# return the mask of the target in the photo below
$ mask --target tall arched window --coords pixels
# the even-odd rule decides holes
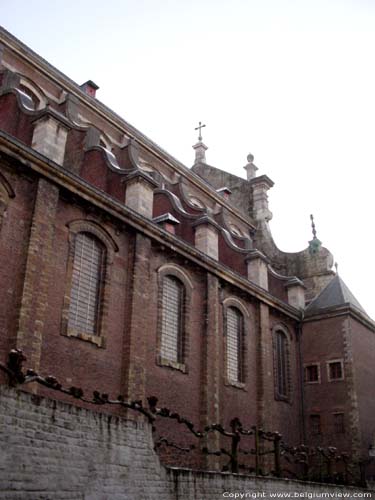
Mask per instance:
[[[244,382],[244,322],[242,313],[236,307],[228,307],[226,311],[226,350],[227,372],[227,377],[229,381],[238,382]]]
[[[96,237],[89,233],[84,232],[76,233],[74,248],[74,252],[68,323],[68,329],[80,334],[93,335],[98,335],[98,325],[100,313],[100,300],[105,254],[105,249],[103,245]]]
[[[184,286],[179,279],[171,275],[167,275],[163,277],[162,286],[162,310],[161,333],[161,357],[167,360],[178,363],[183,363],[184,359],[183,325],[184,317],[184,297],[185,293]]]
[[[276,392],[278,397],[284,398],[288,398],[290,394],[289,367],[289,345],[287,336],[284,331],[280,330],[276,330],[275,334],[274,343],[275,374],[276,380]]]

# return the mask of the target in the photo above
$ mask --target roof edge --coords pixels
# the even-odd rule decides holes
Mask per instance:
[[[17,52],[20,57],[31,62],[42,72],[57,83],[61,81],[68,89],[74,95],[87,106],[102,114],[110,122],[115,126],[119,127],[122,131],[134,139],[138,141],[141,145],[167,163],[178,170],[178,173],[186,177],[205,191],[209,188],[209,193],[217,202],[254,229],[256,226],[255,221],[250,217],[243,214],[229,203],[225,203],[224,198],[217,193],[214,188],[204,183],[201,177],[149,138],[106,105],[97,99],[89,96],[84,92],[76,82],[59,70],[24,43],[0,25],[0,47],[2,43],[11,50]],[[128,129],[125,131],[121,129]]]
[[[375,334],[375,321],[366,314],[354,306],[350,303],[346,303],[338,306],[333,306],[322,309],[320,311],[309,314],[305,314],[303,318],[303,323],[311,322],[316,321],[323,319],[328,319],[334,317],[348,315],[353,317],[373,331]]]

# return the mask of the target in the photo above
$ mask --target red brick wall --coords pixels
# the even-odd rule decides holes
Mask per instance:
[[[0,166],[1,172],[12,187],[15,192],[15,197],[10,199],[0,230],[0,283],[0,359],[4,361],[10,349],[16,347],[16,338],[18,326],[18,316],[22,293],[31,221],[33,211],[36,183],[33,179],[25,175],[19,175],[2,160]]]
[[[345,333],[347,317],[343,316],[332,317],[318,321],[306,323],[303,328],[303,337],[302,341],[304,364],[319,363],[321,381],[317,384],[304,384],[305,392],[305,417],[308,442],[315,445],[331,445],[334,441],[336,446],[342,450],[350,452],[352,447],[352,437],[351,420],[352,405],[348,385],[348,377],[350,370],[349,361],[345,353]],[[328,381],[327,370],[327,362],[334,359],[346,359],[344,366],[344,380]],[[333,415],[336,412],[344,412],[346,435],[334,434]],[[321,415],[322,435],[312,436],[308,418],[312,413]]]
[[[298,423],[299,395],[295,381],[290,402],[276,401],[274,395],[272,328],[282,322],[290,333],[290,357],[292,380],[298,380],[295,325],[286,318],[271,313],[269,319],[262,323],[262,335],[260,335],[259,304],[245,293],[209,274],[186,259],[141,235],[136,236],[131,228],[114,221],[79,197],[62,190],[56,199],[56,187],[46,182],[40,194],[52,205],[45,215],[40,205],[33,225],[45,228],[35,232],[33,246],[39,242],[44,252],[35,254],[37,269],[29,264],[30,281],[35,291],[36,307],[42,290],[43,302],[37,319],[30,307],[24,325],[24,332],[34,332],[36,324],[40,333],[41,350],[38,369],[43,375],[54,374],[64,386],[80,386],[89,395],[95,388],[115,398],[119,393],[134,399],[156,394],[161,405],[171,408],[191,420],[200,429],[208,423],[221,423],[228,428],[231,418],[238,416],[246,428],[258,423],[268,430],[279,430],[289,443],[298,443],[300,431]],[[102,349],[89,341],[62,335],[62,316],[67,286],[67,269],[69,253],[69,223],[78,220],[89,220],[99,225],[112,237],[118,247],[111,265],[111,277],[105,345]],[[187,274],[192,284],[189,326],[189,347],[187,353],[188,373],[157,364],[158,284],[158,268],[172,262]],[[239,299],[249,315],[246,337],[246,376],[244,389],[227,385],[225,374],[223,322],[223,301],[228,298]],[[30,189],[30,181],[15,178],[16,196],[11,202],[9,217],[28,221],[22,233],[13,222],[12,226],[4,225],[1,237],[8,256],[15,244],[24,249],[7,275],[8,282],[19,283],[20,295],[36,189]],[[182,445],[194,443],[193,439],[176,424],[165,423],[164,430],[170,439]],[[14,302],[9,303],[9,311],[3,324],[8,326],[14,314]],[[35,357],[34,344],[25,338],[26,353]],[[180,460],[187,465],[197,465],[201,459],[191,458]],[[221,444],[217,438],[210,441],[211,449],[216,449]],[[9,345],[8,340],[2,346],[4,357]],[[9,231],[13,232],[14,243],[8,236]],[[265,387],[259,390],[260,378]],[[261,346],[265,361],[261,361]],[[273,417],[264,419],[265,414]],[[260,415],[259,404],[263,409]]]
[[[28,145],[31,145],[33,126],[31,122],[31,115],[28,115],[22,112],[18,104],[16,95],[13,93],[7,93],[0,97],[0,129],[16,137],[21,141]]]
[[[298,348],[298,340],[296,332],[297,325],[286,317],[271,311],[270,318],[270,331],[269,335],[270,351],[272,348],[272,376],[268,378],[268,383],[272,384],[272,388],[273,396],[266,404],[266,412],[272,415],[270,422],[272,429],[279,431],[282,435],[285,442],[291,445],[294,445],[302,442],[301,427],[301,414],[300,383],[299,371]],[[288,332],[289,354],[289,358],[290,396],[286,401],[275,399],[275,361],[273,356],[272,335],[279,326]]]
[[[43,336],[43,345],[41,361],[41,372],[47,374],[53,372],[64,385],[72,385],[81,387],[89,394],[94,388],[107,393],[114,397],[127,391],[123,379],[124,347],[124,337],[127,323],[125,316],[125,305],[128,299],[129,270],[127,265],[131,236],[124,231],[116,235],[116,229],[111,223],[103,222],[102,214],[91,210],[87,207],[64,197],[59,200],[55,224],[56,228],[53,249],[53,255],[50,265],[53,270],[53,277],[49,284],[49,311]],[[75,220],[88,220],[97,222],[112,235],[118,244],[119,250],[114,256],[110,271],[111,276],[108,311],[108,322],[104,348],[98,347],[94,344],[77,338],[62,335],[62,312],[67,283],[67,268],[69,249],[69,229],[66,225]]]
[[[145,363],[147,367],[146,376],[146,394],[158,396],[160,406],[164,406],[176,411],[193,422],[198,429],[202,428],[200,412],[202,371],[202,351],[205,334],[205,325],[202,320],[205,310],[205,303],[202,299],[205,295],[205,275],[200,270],[159,245],[153,245],[149,281],[143,285],[149,289],[151,305],[149,309]],[[174,368],[160,365],[157,361],[158,352],[157,345],[159,304],[158,271],[161,266],[172,263],[179,267],[191,280],[192,288],[189,307],[189,318],[187,318],[187,338],[185,344],[185,361],[187,368],[186,373]],[[160,428],[169,439],[180,445],[198,444],[196,439],[181,426],[173,422],[166,422]],[[188,457],[182,461],[187,465],[193,465]]]

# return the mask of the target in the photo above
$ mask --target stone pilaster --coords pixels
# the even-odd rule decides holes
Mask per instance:
[[[201,407],[201,420],[202,428],[207,425],[220,422],[220,342],[222,337],[220,334],[220,314],[219,283],[218,278],[210,274],[207,274],[206,311],[206,324],[205,333],[202,344],[202,368],[201,391],[202,402]],[[220,449],[220,435],[216,432],[208,435],[204,444],[211,451],[215,451]],[[219,457],[213,456],[206,456],[206,466],[211,470],[220,470],[220,461]]]
[[[48,295],[51,277],[52,261],[54,257],[52,252],[55,228],[55,220],[58,203],[59,191],[57,187],[46,180],[40,179],[38,185],[35,202],[28,249],[25,274],[19,318],[16,346],[24,352],[27,357],[27,366],[39,371],[45,321],[48,308]]]
[[[195,246],[201,251],[216,260],[218,260],[219,256],[218,239],[218,232],[220,228],[218,224],[214,220],[207,216],[203,216],[194,223],[193,225],[195,229]]]
[[[268,272],[267,265],[268,261],[266,257],[260,251],[256,250],[250,252],[246,258],[247,264],[248,275],[248,279],[268,291]]]
[[[289,304],[299,309],[305,309],[305,287],[302,281],[295,277],[287,282],[286,286]]]
[[[31,147],[51,160],[63,166],[67,136],[69,128],[66,121],[62,115],[47,109],[34,121],[34,129]]]
[[[272,403],[274,400],[274,383],[273,360],[273,347],[270,323],[269,307],[265,304],[259,303],[258,329],[257,348],[257,365],[258,369],[257,374],[257,423],[258,427],[267,430],[275,429],[273,418]],[[263,466],[267,467],[271,466],[270,455],[265,455],[262,459]],[[261,447],[265,443],[261,442]]]
[[[148,336],[150,325],[150,307],[154,302],[151,298],[153,293],[148,285],[150,281],[150,266],[151,240],[140,233],[137,233],[134,244],[132,270],[131,268],[132,277],[128,295],[129,306],[128,313],[129,314],[126,335],[125,357],[124,361],[125,371],[125,393],[127,397],[133,400],[145,400],[146,368],[146,349],[149,342]]]
[[[140,214],[151,219],[153,214],[153,192],[158,183],[147,174],[139,170],[135,170],[128,175],[125,180],[126,184],[125,203],[127,206]]]
[[[342,323],[342,328],[344,351],[344,378],[346,383],[347,397],[350,402],[349,425],[348,434],[350,435],[352,448],[351,453],[353,460],[359,460],[361,458],[361,441],[362,443],[361,426],[359,412],[358,396],[356,388],[357,387],[355,369],[353,361],[352,334],[352,320],[348,315]]]

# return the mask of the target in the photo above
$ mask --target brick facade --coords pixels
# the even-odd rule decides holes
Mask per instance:
[[[143,400],[155,394],[163,405],[175,409],[201,428],[212,422],[227,426],[235,415],[248,427],[255,424],[269,430],[279,431],[291,446],[306,441],[336,445],[359,458],[365,456],[375,434],[373,404],[366,405],[368,395],[366,381],[374,379],[375,326],[365,313],[350,305],[304,317],[305,298],[316,297],[333,278],[332,257],[328,250],[318,245],[293,255],[278,251],[266,224],[273,214],[269,211],[267,192],[274,184],[266,175],[241,180],[239,191],[231,201],[229,190],[224,198],[213,181],[235,180],[231,174],[215,176],[215,168],[199,163],[189,170],[6,32],[1,30],[2,45],[0,104],[0,303],[0,354],[2,362],[11,348],[23,349],[29,367],[45,374],[54,374],[64,385],[83,386],[86,392],[97,388],[111,395]],[[94,235],[103,245],[105,258],[99,296],[98,327],[95,335],[73,332],[68,327],[75,237],[81,232]],[[183,286],[182,359],[171,361],[161,355],[162,277],[171,274]],[[236,306],[243,316],[243,377],[235,383],[228,379],[226,356],[226,308]],[[278,359],[274,340],[278,331],[285,335],[285,373],[287,388],[285,394],[278,392]],[[22,90],[22,77],[34,82],[38,106],[34,109],[27,108]],[[304,384],[302,376],[304,365],[319,363],[319,383]],[[343,380],[327,380],[328,362],[342,360]],[[309,415],[322,416],[322,435],[309,435]],[[343,413],[344,435],[332,436],[333,415]],[[202,467],[202,457],[194,453],[186,465]],[[160,215],[174,221],[173,230],[157,222]],[[222,465],[217,457],[208,457],[208,467],[219,469]],[[190,444],[166,426],[171,438],[183,445]],[[221,446],[217,436],[210,436],[207,445],[213,449]],[[173,464],[174,456],[166,456],[166,461]],[[46,393],[33,387],[33,392]]]

